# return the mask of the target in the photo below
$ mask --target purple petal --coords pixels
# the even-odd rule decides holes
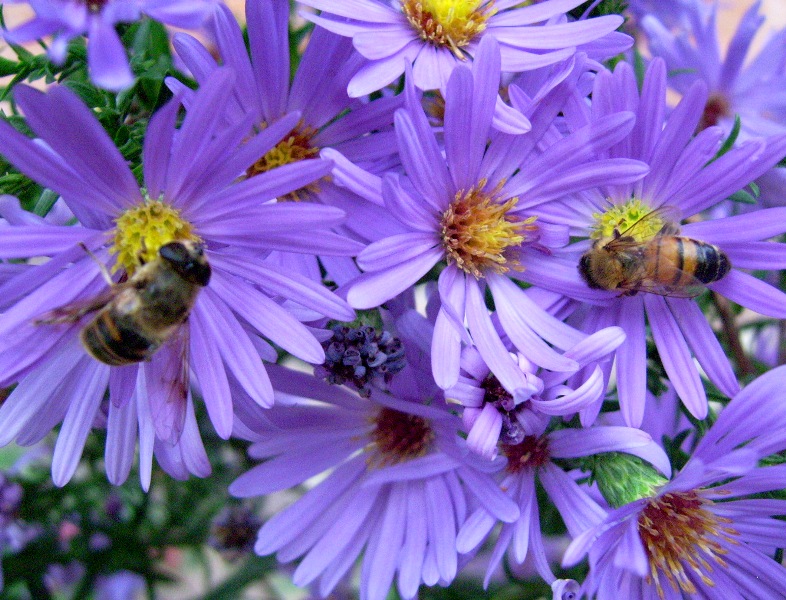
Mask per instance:
[[[224,363],[212,335],[211,315],[206,312],[207,308],[204,303],[198,301],[189,318],[191,334],[191,346],[190,359],[201,390],[210,419],[218,435],[224,439],[228,439],[231,434],[233,417],[231,394]]]
[[[91,358],[83,357],[83,361],[91,363],[90,367],[82,370],[77,384],[74,388],[71,403],[62,425],[54,450],[52,461],[52,475],[53,483],[59,487],[65,485],[72,477],[78,465],[85,442],[105,393],[109,378],[109,366],[98,363]]]
[[[617,382],[620,405],[626,424],[632,427],[640,427],[643,417],[646,398],[646,335],[644,317],[643,303],[641,298],[630,298],[619,301],[619,325],[625,331],[626,340],[616,351],[618,382]]]
[[[125,482],[130,472],[135,455],[137,432],[137,421],[136,402],[127,402],[120,407],[111,402],[109,406],[105,455],[107,478],[114,485],[120,485]]]
[[[436,140],[421,110],[416,115],[411,115],[402,108],[395,113],[395,125],[402,164],[414,187],[425,201],[437,212],[443,212],[452,198],[454,189],[445,163]]]
[[[666,301],[680,328],[691,350],[711,381],[728,397],[732,397],[739,392],[740,386],[724,350],[698,304],[690,299],[668,298]]]
[[[134,83],[134,77],[129,66],[124,47],[112,24],[98,18],[90,19],[89,31],[88,58],[91,79],[100,87],[114,91],[119,91],[129,87]]]
[[[444,256],[443,248],[434,248],[409,261],[383,271],[363,274],[351,287],[347,295],[347,299],[351,307],[360,309],[375,308],[416,283],[425,274]]]
[[[738,243],[764,240],[783,233],[786,229],[786,207],[760,209],[746,214],[685,224],[682,228],[682,234],[687,236],[714,244],[722,245],[726,243]]]
[[[226,304],[261,334],[270,339],[289,352],[308,362],[319,364],[324,361],[324,351],[319,343],[303,324],[298,321],[282,307],[238,277],[214,271],[210,285]]]
[[[713,290],[721,294],[734,302],[761,314],[781,319],[786,318],[786,294],[757,278],[733,268],[723,279],[708,286]]]
[[[665,369],[678,395],[692,415],[698,419],[706,418],[708,408],[706,395],[687,343],[677,324],[676,320],[663,297],[648,294],[644,301],[653,337]]]

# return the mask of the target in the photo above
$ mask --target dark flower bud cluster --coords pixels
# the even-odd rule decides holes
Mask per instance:
[[[326,356],[325,363],[317,368],[317,376],[324,378],[331,384],[353,386],[363,398],[370,396],[372,383],[388,385],[395,374],[401,371],[406,364],[403,347],[400,340],[386,331],[381,332],[370,326],[352,328],[336,324],[333,328],[333,336],[323,343]]]

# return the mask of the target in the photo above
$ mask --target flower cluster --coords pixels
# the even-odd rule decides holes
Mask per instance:
[[[718,48],[719,6],[699,0],[669,2],[550,0],[246,0],[244,21],[218,0],[33,1],[34,19],[3,32],[20,60],[6,90],[11,113],[0,125],[0,339],[0,444],[35,445],[54,433],[51,479],[57,487],[79,480],[80,459],[100,439],[108,481],[124,484],[137,461],[142,490],[156,486],[153,459],[174,479],[215,478],[216,451],[229,437],[248,443],[246,468],[218,492],[246,499],[226,506],[212,526],[210,544],[234,560],[252,550],[290,564],[293,582],[324,598],[357,584],[360,598],[384,600],[393,586],[403,600],[414,599],[421,586],[447,586],[480,561],[486,588],[531,566],[531,581],[556,598],[771,598],[784,596],[786,571],[777,559],[784,549],[786,414],[786,292],[786,206],[786,30],[773,33],[755,59],[745,59],[763,20],[758,1],[744,15],[726,53]],[[22,488],[0,476],[4,530],[14,526]],[[100,581],[133,595],[143,585],[137,574],[122,569]],[[252,499],[296,488],[284,505],[258,515]],[[49,65],[17,45],[52,35]],[[37,70],[53,79],[44,91],[23,82]],[[203,30],[172,35],[172,52],[164,25]],[[77,560],[72,581],[88,576]]]

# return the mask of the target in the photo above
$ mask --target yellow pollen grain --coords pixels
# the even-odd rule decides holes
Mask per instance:
[[[408,21],[421,39],[434,45],[447,47],[460,59],[465,60],[466,56],[461,49],[466,46],[486,28],[486,21],[497,12],[493,0],[401,0],[402,9]]]
[[[590,236],[593,240],[614,237],[615,231],[622,234],[631,235],[637,242],[644,242],[650,240],[662,229],[664,222],[661,218],[653,213],[653,209],[639,199],[635,198],[623,204],[612,206],[603,213],[593,213],[592,217],[596,220]],[[633,230],[628,231],[634,224],[638,224]]]
[[[159,249],[164,245],[176,240],[200,240],[195,234],[192,225],[181,217],[178,210],[159,200],[148,200],[126,211],[115,220],[116,225],[113,236],[113,244],[109,250],[117,257],[113,272],[123,268],[131,277],[137,268],[157,257]]]
[[[461,269],[479,279],[485,270],[490,269],[499,274],[511,270],[523,270],[517,259],[508,255],[510,249],[518,247],[527,239],[527,233],[536,230],[535,217],[521,219],[515,215],[508,215],[518,202],[517,196],[501,202],[498,197],[503,182],[488,193],[484,189],[487,183],[485,179],[467,191],[460,190],[443,216],[441,222],[441,237],[448,263],[454,263]]]

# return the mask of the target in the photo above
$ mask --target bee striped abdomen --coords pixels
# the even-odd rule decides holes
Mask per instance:
[[[96,316],[94,320],[84,327],[81,333],[81,339],[84,346],[93,357],[106,364],[113,366],[124,365],[142,361],[147,358],[155,344],[132,328],[123,325],[122,320],[112,315],[109,310],[103,310]]]
[[[695,278],[705,284],[708,284],[720,280],[730,271],[731,265],[729,260],[725,253],[715,246],[701,241],[691,240],[693,244],[692,252],[695,256],[696,266],[694,273]]]

